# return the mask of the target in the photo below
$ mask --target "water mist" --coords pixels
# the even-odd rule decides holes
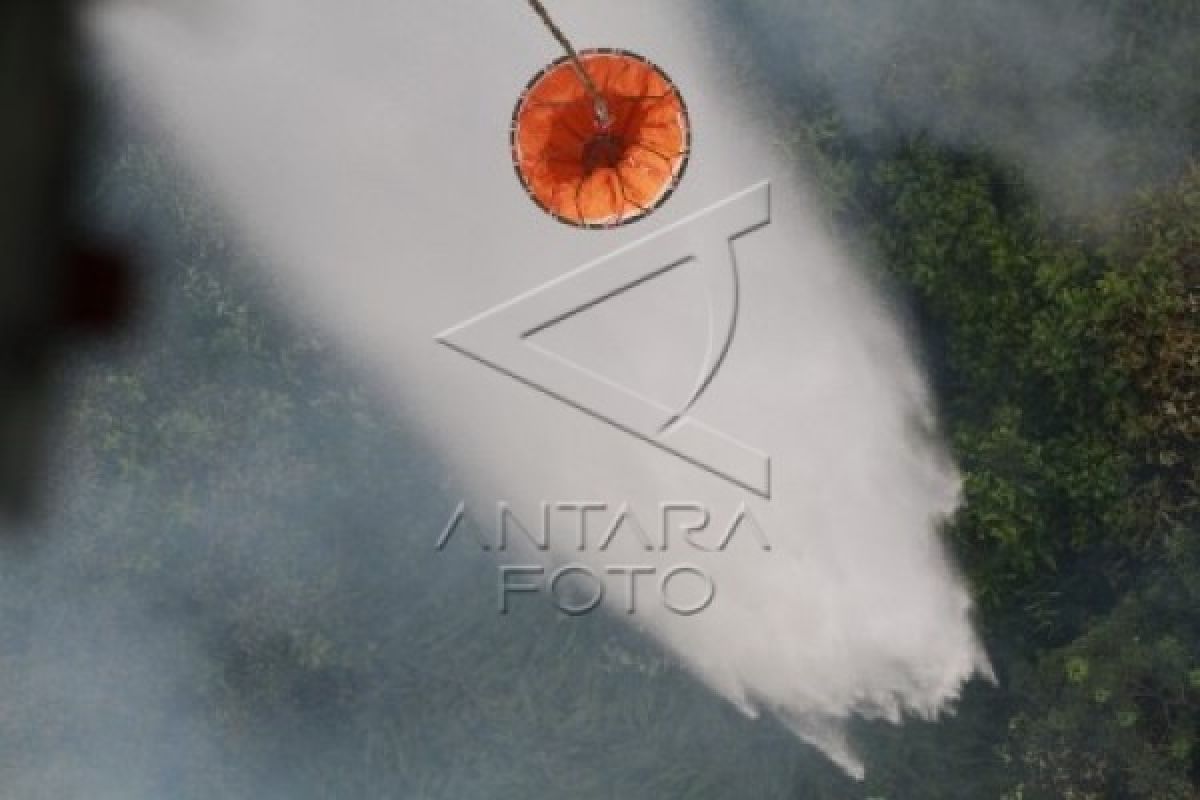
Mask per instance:
[[[544,504],[592,503],[633,509],[644,526],[666,502],[702,505],[720,528],[745,508],[771,545],[743,536],[720,552],[641,547],[635,536],[578,551],[559,517],[549,553],[513,553],[512,558],[603,566],[634,562],[665,570],[686,560],[709,575],[717,592],[709,609],[687,617],[650,602],[628,614],[615,593],[606,602],[749,716],[767,711],[857,776],[863,768],[843,734],[848,717],[934,716],[956,698],[965,680],[990,669],[969,621],[970,597],[938,538],[938,526],[959,504],[959,477],[938,444],[928,390],[905,339],[869,285],[833,242],[755,107],[759,93],[705,43],[721,33],[699,5],[682,0],[552,6],[579,45],[628,47],[666,68],[684,93],[696,133],[689,172],[672,200],[644,222],[615,231],[579,231],[560,224],[533,208],[514,179],[506,136],[514,101],[530,75],[559,53],[523,3],[237,0],[194,5],[116,1],[100,6],[91,22],[103,56],[149,120],[281,278],[297,307],[332,331],[390,393],[432,450],[461,477],[464,507],[489,530],[498,506],[525,521],[541,519]],[[736,335],[718,373],[688,415],[770,455],[771,496],[764,497],[446,346],[437,335],[765,181],[770,183],[771,223],[735,242],[738,282]],[[536,335],[539,345],[670,408],[687,402],[711,349],[720,298],[694,259]],[[445,519],[430,519],[431,545]]]

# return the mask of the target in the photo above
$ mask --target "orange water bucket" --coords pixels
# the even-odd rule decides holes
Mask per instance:
[[[639,220],[661,206],[678,186],[688,163],[691,143],[690,122],[685,102],[670,78],[657,66],[632,52],[610,49],[580,51],[579,62],[602,99],[608,114],[597,114],[596,101],[568,56],[558,60],[534,76],[519,99],[513,117],[511,133],[512,160],[518,176],[529,197],[545,211],[564,223],[585,228],[611,228]]]

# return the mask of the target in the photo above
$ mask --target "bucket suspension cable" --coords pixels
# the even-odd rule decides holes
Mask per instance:
[[[554,21],[541,0],[527,0],[530,7],[535,12],[552,35],[564,49],[580,81],[592,99],[595,116],[598,126],[603,129],[608,128],[611,119],[607,103],[595,83],[586,70],[578,53],[570,41]]]

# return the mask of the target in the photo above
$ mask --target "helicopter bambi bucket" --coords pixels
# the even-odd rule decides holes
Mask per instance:
[[[527,1],[567,53],[535,75],[519,98],[512,119],[511,138],[512,160],[519,180],[530,198],[542,209],[563,223],[583,228],[612,228],[640,220],[665,203],[682,179],[689,160],[691,139],[689,114],[681,94],[664,71],[641,56],[620,49],[591,49],[577,52],[551,18],[540,0]]]

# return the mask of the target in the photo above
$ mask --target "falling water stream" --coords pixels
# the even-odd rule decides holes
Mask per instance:
[[[100,53],[149,124],[277,273],[297,311],[319,322],[364,363],[440,461],[453,466],[467,512],[489,524],[499,505],[526,522],[542,520],[542,510],[596,502],[601,529],[625,506],[651,534],[664,503],[703,507],[720,531],[744,509],[771,545],[740,535],[724,551],[705,551],[681,542],[647,551],[635,535],[578,550],[570,514],[553,516],[550,550],[512,553],[514,560],[603,567],[635,561],[662,572],[682,563],[696,565],[717,589],[707,610],[685,617],[657,602],[652,581],[633,615],[614,589],[605,602],[748,715],[772,714],[856,776],[863,771],[843,728],[853,715],[897,719],[904,711],[932,717],[956,698],[965,681],[990,669],[969,620],[969,595],[938,537],[939,525],[959,505],[959,476],[938,443],[928,388],[903,334],[863,274],[830,236],[760,105],[762,93],[727,58],[720,21],[693,0],[552,3],[551,10],[580,47],[627,47],[664,67],[684,92],[696,134],[690,168],[676,195],[648,219],[616,231],[582,231],[559,224],[530,204],[514,177],[507,140],[514,101],[532,74],[560,53],[522,1],[218,0],[203,4],[109,0],[89,20]],[[692,419],[751,446],[771,460],[768,498],[439,342],[439,334],[657,233],[764,181],[770,183],[770,224],[736,240],[736,328],[719,371],[688,412]],[[684,406],[711,362],[719,309],[731,305],[707,263],[694,258],[536,334],[534,344],[669,409]]]

